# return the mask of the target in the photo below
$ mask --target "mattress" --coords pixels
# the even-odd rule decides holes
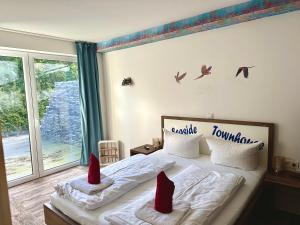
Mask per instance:
[[[185,168],[192,164],[201,167],[221,172],[229,172],[241,175],[246,179],[245,184],[238,190],[236,194],[220,212],[211,223],[211,225],[232,225],[242,212],[251,198],[257,187],[260,183],[266,170],[265,166],[260,166],[254,171],[245,171],[233,168],[212,164],[208,155],[202,155],[196,159],[188,159],[179,157],[165,153],[162,149],[152,154],[155,157],[175,160],[176,162],[174,167],[166,171],[166,173],[172,180],[172,177]],[[109,214],[114,211],[120,209],[126,205],[136,200],[141,196],[146,194],[155,188],[156,184],[156,180],[155,178],[142,184],[132,190],[120,198],[105,206],[93,211],[87,211],[78,207],[68,200],[60,197],[55,193],[51,195],[51,204],[73,220],[83,225],[105,225],[109,224],[104,218],[104,216]]]

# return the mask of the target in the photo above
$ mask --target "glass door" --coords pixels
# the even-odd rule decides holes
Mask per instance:
[[[25,182],[38,177],[38,169],[36,147],[32,101],[32,93],[30,87],[30,82],[31,82],[28,71],[28,59],[26,54],[20,52],[0,51],[0,124],[3,140],[3,144],[7,177],[10,186]]]
[[[41,152],[39,156],[40,174],[46,175],[78,164],[81,154],[81,127],[80,118],[79,85],[76,59],[72,57],[55,56],[39,54],[30,54],[31,76],[35,78],[33,86],[34,92],[34,102],[35,114],[37,130],[37,145]]]
[[[78,165],[81,154],[81,129],[78,74],[77,67],[76,58],[71,56],[61,56],[45,54],[36,54],[14,51],[4,51],[0,50],[0,128],[2,133],[7,175],[9,186],[13,186],[27,181]]]

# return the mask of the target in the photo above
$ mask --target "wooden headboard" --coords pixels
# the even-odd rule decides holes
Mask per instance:
[[[244,121],[228,120],[214,119],[200,118],[188,117],[166,116],[161,116],[161,120],[162,142],[164,137],[163,132],[163,128],[170,130],[177,133],[188,134],[195,134],[200,133],[205,135],[203,136],[214,136],[228,141],[232,141],[238,143],[249,143],[257,141],[263,141],[264,147],[260,154],[260,160],[267,168],[269,172],[273,172],[272,164],[274,140],[274,123],[254,122]],[[200,152],[203,154],[209,154],[208,151],[207,145],[205,146],[200,146]]]

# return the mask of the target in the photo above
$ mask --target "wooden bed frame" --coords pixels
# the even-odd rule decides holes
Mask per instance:
[[[188,117],[166,116],[161,116],[161,128],[164,128],[164,123],[165,119],[178,120],[205,122],[224,124],[246,125],[253,126],[264,127],[268,128],[268,172],[273,173],[272,162],[273,155],[274,135],[274,123],[252,122],[247,121],[225,120],[217,119],[195,118]],[[81,225],[64,214],[49,203],[46,204],[44,204],[44,209],[45,221],[47,225]],[[263,179],[260,184],[253,193],[252,197],[237,220],[234,225],[245,225],[249,218],[250,214],[261,195],[263,188]]]

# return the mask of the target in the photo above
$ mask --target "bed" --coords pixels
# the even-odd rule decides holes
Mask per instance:
[[[173,177],[189,165],[193,164],[202,167],[221,172],[230,172],[244,176],[246,180],[245,184],[241,187],[230,201],[210,223],[212,225],[232,225],[243,224],[255,202],[259,197],[262,187],[262,180],[267,170],[272,171],[272,166],[271,161],[273,153],[273,134],[274,124],[268,123],[221,120],[185,117],[161,116],[161,128],[165,128],[179,132],[186,132],[191,131],[195,128],[205,134],[210,135],[218,135],[222,139],[221,131],[236,134],[240,133],[239,139],[243,137],[254,140],[262,140],[264,143],[264,149],[260,154],[260,163],[258,168],[254,171],[246,171],[234,168],[217,165],[211,163],[207,149],[200,146],[201,152],[201,156],[196,159],[188,159],[168,154],[161,150],[157,151],[152,154],[153,157],[171,159],[176,161],[176,165],[166,172],[169,177]],[[98,224],[104,225],[109,224],[104,218],[108,214],[121,208],[135,201],[141,196],[151,191],[155,185],[156,179],[152,179],[140,185],[126,194],[111,203],[96,210],[90,211],[86,211],[76,206],[71,202],[61,197],[54,193],[51,197],[51,203],[44,204],[45,219],[47,225],[76,225],[83,224],[85,225]]]

